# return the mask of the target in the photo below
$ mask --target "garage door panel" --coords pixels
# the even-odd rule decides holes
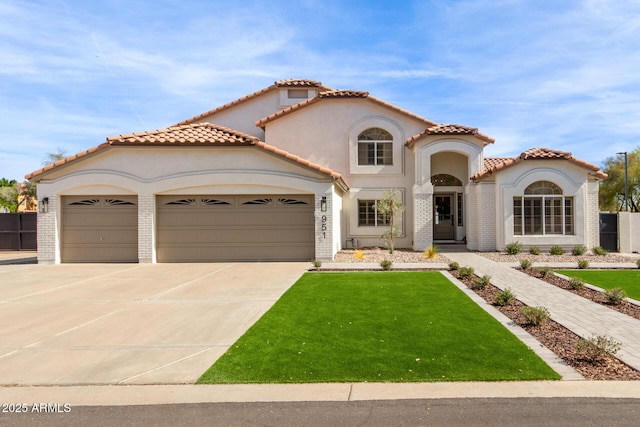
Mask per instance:
[[[65,196],[63,200],[62,241],[62,262],[138,262],[138,231],[137,196]]]
[[[157,222],[157,257],[159,262],[189,262],[245,260],[308,260],[314,257],[315,250],[313,196],[208,196],[159,196],[157,202],[158,209]],[[210,200],[224,200],[223,204],[211,204]]]

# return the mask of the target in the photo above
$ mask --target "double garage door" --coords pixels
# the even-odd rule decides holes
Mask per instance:
[[[315,250],[313,197],[304,195],[214,196],[158,196],[156,203],[157,207],[157,230],[156,245],[158,262],[252,261],[307,261],[313,258]]]
[[[315,251],[313,197],[304,195],[297,196],[285,195],[249,196],[158,196],[156,202],[156,246],[158,262],[266,261],[307,261],[313,258]],[[138,215],[137,196],[68,196],[63,198],[62,239],[62,262],[138,262]]]

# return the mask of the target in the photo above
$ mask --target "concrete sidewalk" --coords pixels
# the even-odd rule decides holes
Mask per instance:
[[[408,399],[481,398],[558,397],[640,398],[640,382],[618,381],[533,381],[527,382],[377,383],[271,384],[211,385],[143,385],[84,386],[27,387],[0,387],[0,401],[32,404],[46,402],[69,403],[72,407],[85,406],[142,405],[223,402],[284,402],[385,400]]]
[[[623,345],[616,357],[636,369],[640,371],[640,321],[631,317],[590,301],[567,291],[530,276],[501,263],[496,262],[472,253],[444,253],[443,255],[463,266],[473,267],[477,275],[481,276],[485,274],[491,276],[491,283],[501,289],[510,288],[523,303],[530,306],[544,306],[550,311],[552,319],[583,338],[589,338],[595,335],[608,335]]]

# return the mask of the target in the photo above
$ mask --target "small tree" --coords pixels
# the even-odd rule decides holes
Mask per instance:
[[[376,210],[378,215],[382,216],[389,227],[381,236],[385,243],[390,253],[393,254],[395,237],[400,236],[400,230],[395,226],[395,222],[397,215],[404,211],[404,205],[400,199],[398,191],[394,190],[386,190],[382,199],[379,199],[376,203]]]

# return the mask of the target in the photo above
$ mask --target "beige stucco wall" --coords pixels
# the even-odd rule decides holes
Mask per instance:
[[[625,253],[636,253],[640,252],[640,213],[622,212],[618,212],[618,219],[619,251]]]

